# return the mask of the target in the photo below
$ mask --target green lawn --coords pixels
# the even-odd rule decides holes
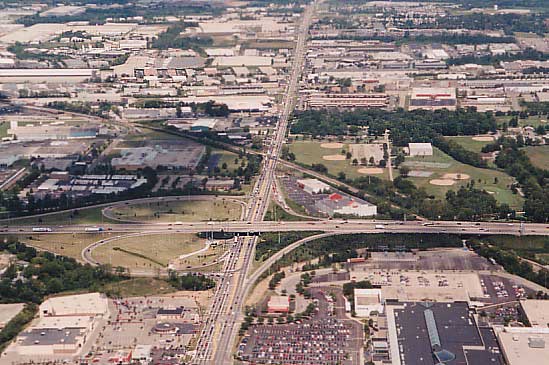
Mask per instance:
[[[132,278],[132,279],[115,282],[104,285],[100,290],[107,293],[111,296],[122,297],[127,297],[148,296],[168,294],[176,291],[177,290],[164,280],[152,278]]]
[[[105,232],[101,233],[64,234],[54,234],[18,235],[17,237],[19,241],[26,244],[43,250],[73,258],[77,260],[81,261],[81,251],[87,246],[99,240],[112,237],[114,234]]]
[[[233,171],[237,169],[242,166],[242,161],[244,161],[244,167],[247,163],[246,157],[240,158],[237,154],[227,151],[222,150],[214,149],[211,154],[214,155],[220,155],[220,158],[218,162],[218,167],[223,171],[222,167],[225,162],[227,165],[227,171]]]
[[[290,151],[294,153],[296,157],[296,162],[310,166],[313,164],[323,164],[331,175],[336,176],[341,172],[345,173],[347,177],[352,179],[365,176],[368,176],[357,171],[363,166],[353,166],[350,160],[332,161],[323,159],[323,156],[330,155],[342,155],[342,148],[346,151],[349,150],[348,143],[344,143],[344,147],[339,149],[329,149],[321,147],[322,142],[316,141],[295,141],[289,145]],[[388,179],[388,173],[387,169],[384,169],[384,173],[375,175],[376,177]]]
[[[545,145],[541,146],[529,146],[525,148],[525,150],[533,165],[546,170],[549,170],[549,145]]]
[[[160,201],[152,203],[145,203],[130,205],[120,205],[113,208],[111,212],[115,217],[126,220],[166,222],[187,221],[205,221],[214,220],[218,221],[237,220],[240,218],[241,210],[241,205],[232,201],[221,198],[217,200],[168,201]]]
[[[446,139],[455,141],[457,143],[466,149],[473,152],[480,153],[482,148],[486,145],[490,143],[491,142],[481,141],[477,141],[472,138],[474,137],[466,136],[448,136],[450,137],[445,137]]]
[[[540,125],[547,125],[549,119],[545,116],[530,116],[522,120],[519,117],[518,122],[520,127],[531,126],[535,128],[539,126]],[[504,122],[508,123],[511,118],[510,116],[500,116],[502,117],[497,117],[498,124]]]
[[[513,208],[517,209],[522,208],[523,200],[518,194],[513,194],[508,187],[514,182],[513,178],[502,172],[491,169],[484,169],[478,168],[458,162],[438,149],[433,146],[434,156],[407,158],[405,164],[415,163],[436,163],[441,164],[439,168],[427,166],[422,167],[414,166],[410,166],[411,170],[430,171],[434,173],[428,178],[420,177],[412,177],[408,178],[418,187],[424,187],[429,193],[443,199],[447,191],[452,190],[457,190],[460,186],[464,186],[471,180],[461,180],[450,186],[439,186],[430,184],[430,180],[435,179],[440,179],[445,173],[455,173],[466,174],[475,180],[475,188],[484,189],[493,194],[499,203],[507,203]],[[442,167],[445,163],[449,167]]]
[[[175,258],[181,255],[197,251],[204,247],[205,240],[200,238],[193,234],[153,234],[134,237],[120,238],[122,239],[112,241],[94,250],[92,256],[98,261],[105,264],[110,264],[114,267],[121,266],[131,269],[135,267],[136,269],[166,267],[170,260]]]

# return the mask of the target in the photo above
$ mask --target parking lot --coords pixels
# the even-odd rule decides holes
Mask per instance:
[[[255,325],[250,327],[249,335],[245,337],[239,347],[239,353],[242,360],[256,364],[274,364],[279,363],[333,365],[339,364],[348,365],[356,365],[360,363],[363,336],[362,325],[345,317],[344,300],[340,289],[332,288],[310,288],[316,308],[310,318],[290,324],[266,325]]]

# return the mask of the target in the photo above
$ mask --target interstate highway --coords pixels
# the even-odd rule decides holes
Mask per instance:
[[[308,221],[275,222],[265,221],[245,222],[241,221],[223,222],[184,222],[175,224],[171,223],[135,223],[105,224],[100,226],[104,231],[94,233],[127,233],[138,232],[173,233],[224,232],[231,232],[243,234],[250,233],[294,231],[317,231],[347,233],[442,233],[482,235],[493,234],[516,235],[549,235],[549,225],[538,223],[523,223],[475,222],[436,221],[426,223],[422,221],[410,221],[406,222],[398,221],[362,220],[312,220]],[[52,232],[33,232],[34,226],[5,226],[0,229],[0,234],[41,234],[64,233],[70,234],[87,233],[86,228],[95,227],[90,225],[67,225],[65,226],[49,226]]]

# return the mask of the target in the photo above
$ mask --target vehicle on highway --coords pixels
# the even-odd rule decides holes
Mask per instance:
[[[34,232],[52,232],[52,229],[48,227],[33,227],[32,230]]]
[[[380,224],[376,224],[375,227],[375,229],[384,229],[385,227],[384,225]]]
[[[85,232],[93,233],[94,232],[102,232],[103,230],[103,228],[101,227],[86,227],[85,230]]]

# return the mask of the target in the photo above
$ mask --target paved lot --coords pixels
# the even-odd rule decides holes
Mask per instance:
[[[356,321],[346,318],[343,297],[340,289],[328,288],[311,288],[310,291],[318,308],[311,317],[312,318],[290,324],[272,325],[255,325],[250,328],[248,337],[244,339],[239,348],[242,358],[250,363],[261,364],[290,364],[349,365],[358,365],[360,361],[360,352],[362,348],[363,335],[362,326]],[[332,298],[331,293],[335,294],[335,302]]]

